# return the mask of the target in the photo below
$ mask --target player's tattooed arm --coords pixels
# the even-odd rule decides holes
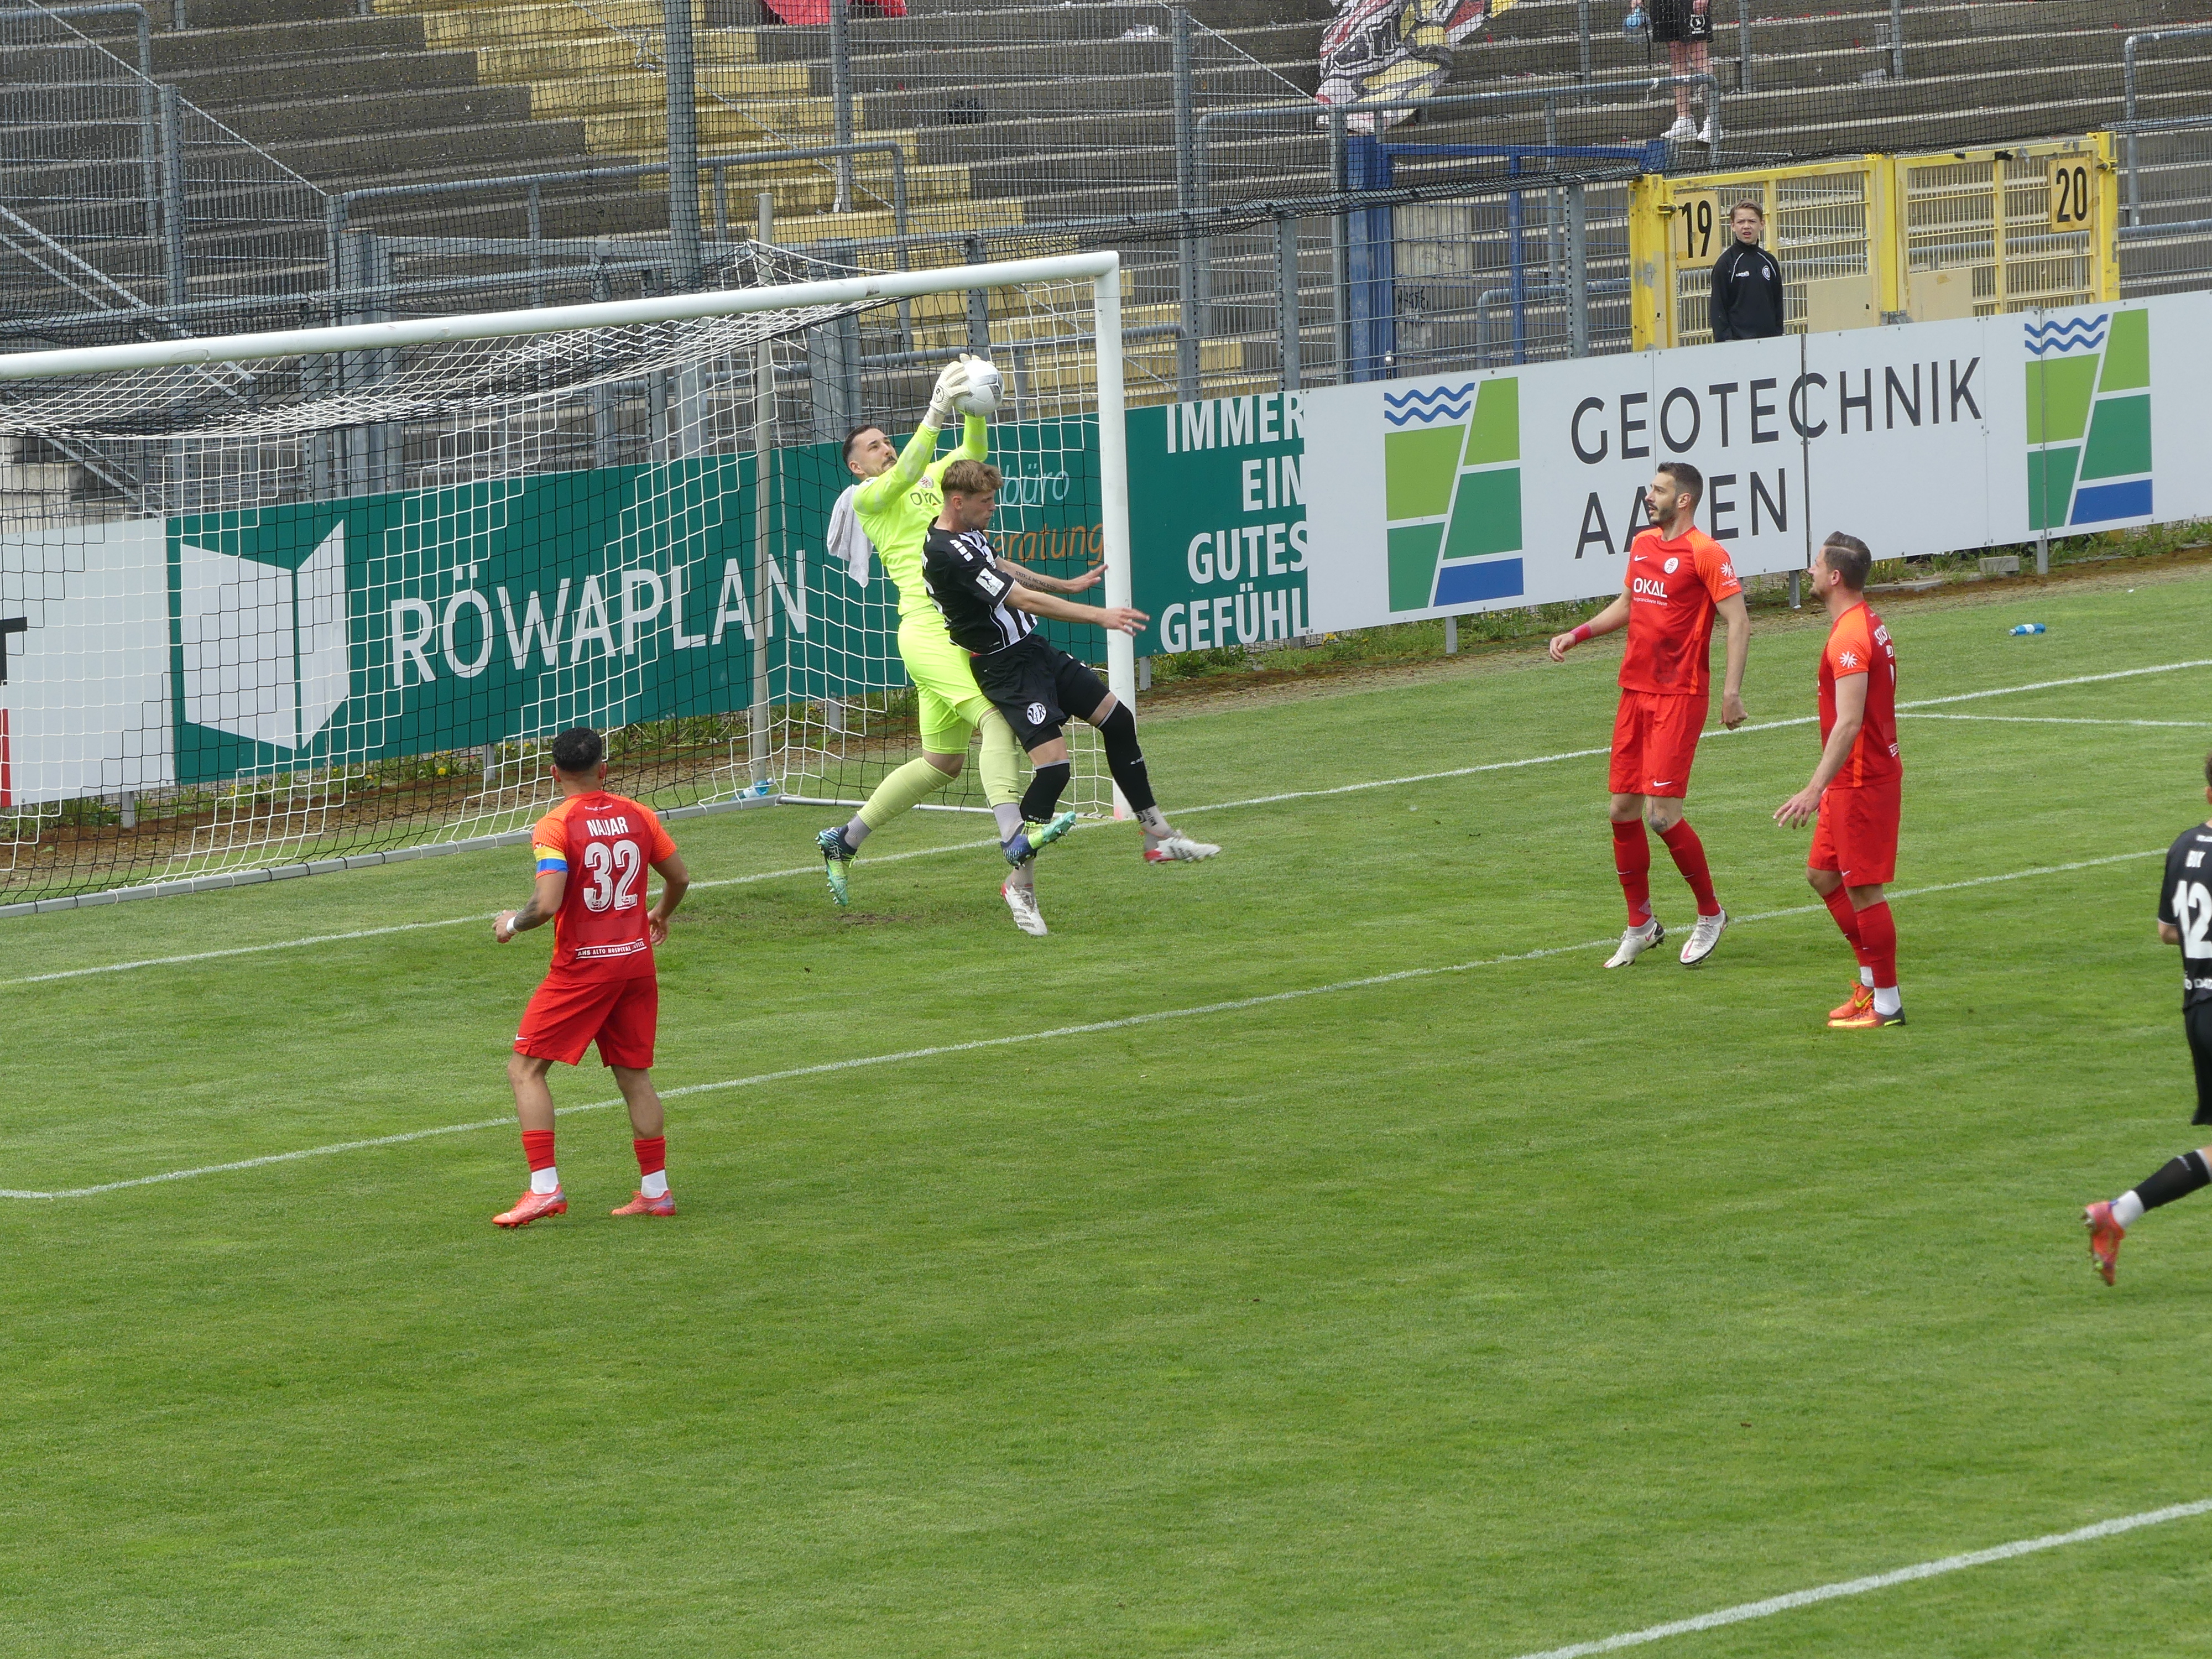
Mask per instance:
[[[1094,564],[1079,577],[1061,578],[1031,570],[1012,561],[1000,557],[996,562],[999,571],[1020,585],[1047,592],[1066,594],[1083,592],[1098,584],[1103,578],[1103,563]]]
[[[1747,717],[1741,698],[1741,684],[1747,658],[1749,624],[1747,604],[1741,592],[1718,602],[1716,608],[1726,628],[1726,654],[1721,714],[1723,725],[1731,730],[1742,724]]]
[[[495,918],[494,933],[495,942],[505,944],[517,933],[539,927],[557,914],[565,891],[567,878],[565,872],[542,872],[537,878],[532,898],[520,909],[501,912]]]
[[[1629,600],[1625,592],[1595,616],[1574,629],[1553,636],[1548,645],[1548,654],[1553,661],[1562,661],[1570,649],[1590,638],[1616,631],[1627,623],[1629,616]]]

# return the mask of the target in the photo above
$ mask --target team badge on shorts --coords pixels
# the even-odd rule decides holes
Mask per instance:
[[[1047,720],[1048,710],[1041,702],[1031,702],[1025,709],[1025,717],[1029,724],[1034,726],[1042,726]]]

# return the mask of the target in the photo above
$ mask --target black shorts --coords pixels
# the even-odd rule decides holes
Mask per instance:
[[[979,689],[1008,721],[1025,752],[1061,736],[1064,726],[1070,718],[1088,720],[1109,695],[1109,688],[1093,670],[1033,633],[1013,645],[975,659],[972,665]]]
[[[1710,8],[1702,11],[1692,10],[1692,0],[1648,0],[1652,40],[1659,43],[1704,43],[1711,40],[1711,17]]]
[[[2212,1002],[2199,1002],[2185,1008],[2185,1026],[2194,1065],[2197,1097],[2197,1110],[2191,1121],[2196,1125],[2212,1124]]]

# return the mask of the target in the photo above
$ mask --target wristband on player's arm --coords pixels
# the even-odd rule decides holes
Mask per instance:
[[[1593,629],[1586,623],[1577,625],[1571,634],[1571,643],[1577,646],[1593,637]]]

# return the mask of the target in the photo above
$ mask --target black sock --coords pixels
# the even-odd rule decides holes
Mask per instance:
[[[1157,805],[1149,781],[1148,771],[1139,744],[1134,720],[1127,706],[1120,703],[1098,726],[1103,739],[1110,774],[1133,812],[1141,814]]]
[[[1026,822],[1035,823],[1048,823],[1054,816],[1059,801],[1071,778],[1071,763],[1064,761],[1035,765],[1031,780],[1024,793],[1021,805],[1022,814]]]
[[[2159,1207],[2212,1184],[2212,1176],[2200,1151],[2193,1150],[2169,1161],[2153,1175],[2133,1189],[2146,1210]]]

